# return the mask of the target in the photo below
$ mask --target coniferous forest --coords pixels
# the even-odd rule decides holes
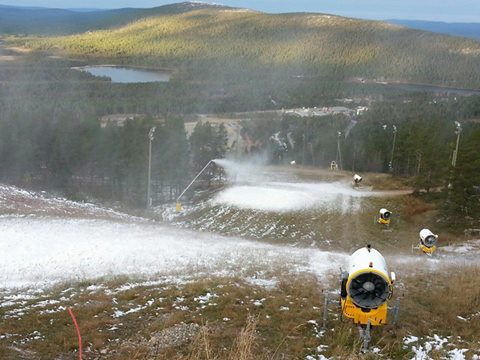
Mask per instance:
[[[480,96],[462,96],[404,90],[375,83],[349,81],[354,77],[397,79],[443,85],[478,86],[478,79],[477,42],[400,29],[381,24],[334,17],[294,15],[274,16],[213,9],[169,14],[140,20],[125,27],[64,37],[6,39],[9,43],[24,45],[34,49],[13,62],[0,62],[0,180],[20,185],[56,189],[73,198],[97,197],[140,207],[145,205],[149,129],[156,127],[152,148],[152,169],[155,203],[173,201],[193,175],[211,159],[225,156],[228,151],[225,127],[199,123],[188,138],[183,123],[194,113],[230,114],[241,111],[281,110],[296,107],[335,106],[340,98],[358,98],[357,104],[369,106],[369,110],[353,118],[340,115],[323,117],[298,117],[284,113],[259,121],[242,122],[242,131],[261,144],[271,163],[296,162],[317,167],[327,167],[338,155],[338,142],[343,155],[342,168],[354,172],[391,172],[396,176],[407,178],[415,189],[429,193],[443,204],[444,213],[456,216],[460,221],[478,218],[480,174]],[[138,66],[169,69],[172,73],[169,83],[119,84],[70,69],[74,66],[111,61]],[[457,165],[452,167],[452,154],[457,140],[454,121],[459,121],[463,126]],[[108,114],[132,114],[122,125],[100,122]],[[274,134],[285,140],[285,146],[280,148],[271,139]],[[346,136],[345,131],[353,119],[357,123]],[[397,130],[393,156],[392,149],[394,125]],[[450,184],[450,190],[437,192]],[[221,35],[211,38],[212,31]],[[438,50],[441,43],[447,50]]]

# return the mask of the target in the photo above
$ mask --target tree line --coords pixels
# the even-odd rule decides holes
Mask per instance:
[[[183,119],[175,116],[170,116],[161,119],[150,116],[128,119],[122,127],[112,124],[102,127],[96,117],[76,118],[68,114],[57,114],[55,120],[18,117],[13,121],[0,119],[0,181],[8,182],[29,187],[40,187],[45,189],[62,191],[71,198],[82,199],[92,196],[109,200],[121,201],[132,206],[141,207],[145,205],[146,196],[149,132],[152,127],[156,128],[152,146],[152,196],[155,204],[174,200],[196,171],[213,158],[224,157],[226,149],[224,128],[217,128],[208,123],[197,123],[189,142],[185,131]]]
[[[368,172],[384,172],[405,178],[417,192],[425,192],[440,201],[443,213],[461,224],[470,219],[480,219],[480,96],[457,99],[453,97],[440,100],[421,93],[413,101],[380,102],[373,104],[369,110],[363,114],[352,118],[342,115],[320,117],[300,117],[287,114],[277,120],[244,124],[244,129],[252,138],[261,142],[273,163],[287,163],[293,161],[300,164],[328,168],[333,160],[345,170],[359,173]],[[455,121],[460,122],[462,127],[459,144],[457,164],[452,167],[452,156],[456,147],[457,135]]]

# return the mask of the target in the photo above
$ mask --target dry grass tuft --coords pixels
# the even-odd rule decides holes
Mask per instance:
[[[249,316],[247,319],[247,324],[241,331],[235,341],[231,352],[229,358],[231,360],[250,360],[255,359],[254,350],[256,343],[256,329],[258,321],[255,317]]]
[[[179,357],[178,360],[215,360],[219,359],[232,360],[252,360],[259,359],[259,357],[255,355],[254,350],[257,338],[256,335],[256,329],[258,321],[255,317],[249,316],[245,327],[240,332],[234,341],[233,345],[228,355],[214,353],[212,345],[212,340],[209,328],[207,325],[202,326],[201,330],[192,345],[192,349],[188,355]]]

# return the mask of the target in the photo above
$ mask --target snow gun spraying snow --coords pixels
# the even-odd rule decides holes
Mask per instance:
[[[210,160],[194,178],[184,190],[178,197],[176,200],[176,212],[181,212],[182,210],[181,198],[183,197],[183,196],[190,188],[201,175],[206,171],[209,166],[215,162],[215,160]]]
[[[363,342],[363,350],[367,352],[370,339],[370,330],[371,326],[381,326],[387,324],[388,306],[388,302],[391,298],[393,293],[393,284],[395,280],[395,273],[388,273],[386,262],[383,256],[376,250],[367,245],[367,246],[356,251],[351,255],[349,267],[349,272],[342,272],[341,287],[341,307],[343,316],[352,319],[355,324],[358,325]],[[398,311],[398,302],[394,308],[395,322]]]
[[[176,201],[176,212],[181,212],[182,210],[182,206],[181,199],[190,188],[197,180],[210,166],[214,164],[218,165],[219,160],[221,159],[211,159],[194,178],[183,191],[177,198]]]
[[[379,216],[377,220],[378,223],[389,227],[390,223],[392,212],[384,208],[381,208],[379,212]]]
[[[436,244],[438,239],[438,235],[433,234],[429,229],[422,229],[419,234],[420,240],[419,247],[422,252],[430,256],[435,252],[436,248]]]
[[[359,175],[358,174],[354,174],[353,179],[353,183],[352,181],[353,187],[359,187],[360,184],[363,178]]]

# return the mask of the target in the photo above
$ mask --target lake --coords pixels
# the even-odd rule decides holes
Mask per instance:
[[[71,69],[87,72],[95,76],[102,77],[109,77],[113,83],[140,83],[163,82],[168,82],[170,79],[170,73],[165,71],[161,71],[147,70],[135,68],[112,66],[104,66],[91,66],[75,67]]]

